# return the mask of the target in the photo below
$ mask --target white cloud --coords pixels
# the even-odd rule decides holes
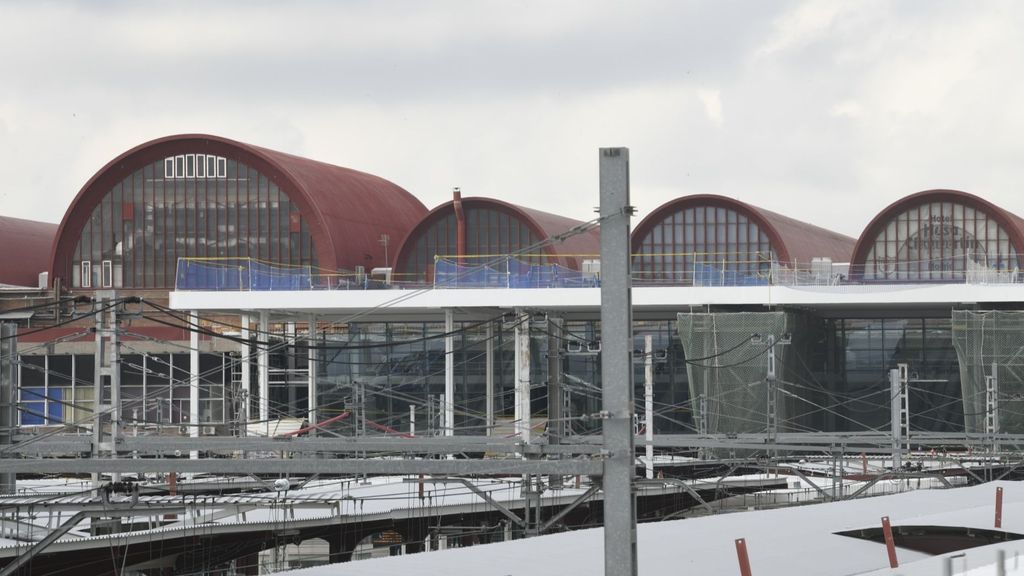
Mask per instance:
[[[856,236],[876,212],[896,198],[929,187],[954,187],[981,194],[1012,211],[1024,213],[1016,187],[1024,178],[1018,143],[1024,130],[1024,80],[1018,69],[1024,55],[1024,3],[995,0],[977,3],[801,2],[550,2],[525,0],[496,4],[398,2],[200,3],[0,3],[0,96],[0,214],[58,222],[75,193],[108,160],[145,140],[184,131],[213,133],[378,174],[410,190],[431,207],[450,198],[451,187],[586,219],[597,196],[597,147],[630,146],[634,201],[644,213],[679,194],[722,193]]]
[[[863,108],[860,103],[852,100],[847,100],[837,103],[830,108],[830,115],[838,117],[857,118],[862,116],[864,112]]]
[[[706,114],[709,120],[716,125],[721,125],[723,121],[722,110],[721,94],[719,90],[707,89],[701,89],[697,91],[697,96],[702,103]]]

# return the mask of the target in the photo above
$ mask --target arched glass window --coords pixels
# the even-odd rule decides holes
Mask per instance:
[[[467,207],[465,211],[466,245],[463,260],[466,265],[477,265],[501,258],[537,243],[540,239],[525,222],[505,211],[478,207]],[[457,252],[458,222],[453,211],[438,219],[421,233],[407,254],[401,274],[412,276],[422,276],[432,269],[436,258],[455,260],[458,256]],[[548,263],[548,257],[538,251],[516,255],[517,260],[534,263]]]
[[[981,210],[961,203],[948,201],[934,201],[909,208],[890,220],[871,243],[863,264],[863,279],[868,280],[917,281],[955,281],[970,278],[994,278],[1000,275],[1015,273],[1018,267],[1018,255],[1007,232],[997,221]]]
[[[235,160],[203,155],[182,155],[181,170],[177,170],[176,157],[160,160],[144,166],[113,187],[96,206],[84,227],[72,259],[72,286],[98,288],[166,288],[174,286],[177,260],[184,257],[218,259],[246,257],[283,265],[316,266],[317,259],[307,223],[285,193],[266,176]]]
[[[745,214],[728,208],[707,205],[691,207],[675,211],[653,226],[640,242],[632,259],[633,275],[641,283],[689,284],[699,283],[719,283],[717,276],[729,274],[728,283],[743,283],[766,277],[776,256],[766,233]]]

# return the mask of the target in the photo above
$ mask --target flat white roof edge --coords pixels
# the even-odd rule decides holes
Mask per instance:
[[[269,310],[303,312],[383,310],[408,311],[450,308],[492,308],[510,309],[518,307],[572,311],[596,311],[600,305],[600,288],[554,288],[550,289],[456,289],[388,290],[288,291],[174,291],[170,293],[170,307],[179,310],[234,311]],[[856,285],[795,287],[785,286],[697,287],[635,287],[632,294],[634,309],[702,306],[709,305],[804,305],[808,306],[945,305],[1024,302],[1024,284],[903,284],[897,285]]]

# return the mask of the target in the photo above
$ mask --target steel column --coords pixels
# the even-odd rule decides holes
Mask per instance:
[[[16,410],[18,387],[17,323],[0,323],[0,385],[0,446],[6,449],[13,443],[14,430],[18,423]],[[16,490],[16,474],[4,472],[0,474],[0,493],[7,494],[13,494]]]
[[[258,345],[257,359],[259,400],[259,416],[264,436],[269,436],[269,316],[269,311],[260,311],[258,329],[257,340],[264,343]]]
[[[199,404],[200,400],[199,335],[198,329],[199,319],[198,312],[193,310],[189,317],[193,328],[190,332],[190,377],[189,382],[190,392],[189,397],[190,401],[189,416],[189,437],[196,438],[200,436],[200,417]],[[189,455],[190,459],[197,459],[199,455],[198,451],[190,451]]]
[[[637,575],[635,502],[633,490],[634,469],[632,323],[629,249],[630,245],[630,220],[633,210],[629,203],[629,154],[627,148],[602,148],[600,152],[601,282],[601,350],[602,398],[605,418],[602,429],[603,445],[608,454],[603,466],[605,575],[611,576]]]
[[[445,398],[443,407],[444,415],[444,436],[453,436],[455,427],[454,416],[455,390],[454,367],[454,313],[452,309],[445,309]]]

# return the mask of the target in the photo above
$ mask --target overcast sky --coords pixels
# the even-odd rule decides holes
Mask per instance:
[[[970,191],[1023,215],[1024,59],[1024,1],[789,1],[617,2],[579,1],[433,2],[0,2],[0,214],[57,222],[85,181],[117,154],[150,139],[177,133],[211,133],[380,175],[409,190],[431,208],[451,198],[451,188],[588,220],[597,201],[598,147],[627,146],[631,151],[632,198],[641,217],[673,197],[698,193],[723,194],[854,236],[885,206],[904,195],[934,187]]]

